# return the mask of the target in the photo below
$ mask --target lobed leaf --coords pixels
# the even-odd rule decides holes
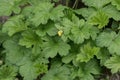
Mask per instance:
[[[120,12],[113,6],[111,5],[107,5],[109,6],[105,6],[102,10],[111,18],[112,18],[117,21],[120,20],[120,15],[119,17]]]
[[[115,56],[110,57],[110,59],[109,59],[105,62],[105,66],[110,69],[111,69],[111,72],[114,73],[118,73],[116,72],[120,71],[120,65],[119,60],[120,62],[120,56],[115,55]]]
[[[3,25],[2,32],[8,33],[9,36],[12,36],[16,33],[23,31],[27,29],[27,25],[24,21],[23,23],[23,16],[21,15],[17,15],[19,16],[15,16],[11,18]]]
[[[47,57],[51,57],[52,58],[56,56],[57,54],[58,52],[60,56],[64,56],[68,54],[70,49],[70,45],[66,43],[61,40],[56,41],[58,42],[55,41],[55,42],[52,40],[49,41],[44,43],[43,48],[43,52],[45,55],[45,57],[49,58]]]
[[[101,8],[111,2],[111,0],[81,0],[84,2],[82,3],[86,3],[84,4],[90,7],[93,7],[99,9],[97,8]]]
[[[113,6],[114,4],[119,11],[120,9],[120,1],[118,0],[113,0],[111,1]]]
[[[71,80],[70,75],[69,77],[70,73],[69,68],[66,66],[59,66],[61,67],[56,67],[49,70],[47,74],[43,77],[42,78],[41,80],[49,80],[47,79],[52,80]]]
[[[39,36],[35,34],[35,32],[31,30],[28,30],[24,32],[23,31],[22,36],[24,37],[19,40],[19,44],[23,46],[26,46],[26,48],[29,48],[35,45],[40,45],[38,46],[42,45],[42,40],[40,36],[39,38]]]
[[[120,34],[118,33],[117,35],[115,32],[111,31],[112,32],[104,32],[99,35],[96,40],[97,45],[101,47],[107,47],[110,52],[111,53],[115,53],[119,55],[120,55],[119,52],[120,54],[120,48],[119,50],[120,44]]]
[[[0,0],[0,16],[8,16],[12,14],[12,12],[16,13],[16,14],[20,13],[21,10],[20,7],[19,7],[22,2],[22,0]]]
[[[43,64],[38,64],[34,62],[35,63],[31,62],[27,62],[27,63],[21,66],[20,67],[20,72],[19,70],[20,74],[25,78],[22,80],[32,80],[36,79],[38,75],[43,73],[47,71],[47,67]],[[30,75],[31,75],[31,76],[30,77]]]
[[[13,66],[7,65],[9,66],[6,65],[4,65],[0,67],[0,79],[3,80],[14,80],[16,75],[17,75],[17,69]]]
[[[98,11],[95,16],[91,17],[90,22],[92,25],[97,25],[99,29],[103,28],[104,27],[108,24],[109,20],[108,14],[107,16],[103,11]]]
[[[80,49],[80,53],[76,55],[78,56],[77,57],[76,60],[82,62],[86,62],[90,61],[90,58],[91,60],[94,56],[95,55],[99,52],[100,48],[89,45],[91,44],[89,43],[85,45]]]

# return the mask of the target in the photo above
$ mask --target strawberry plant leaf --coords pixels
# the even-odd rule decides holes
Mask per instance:
[[[111,2],[111,0],[82,0],[85,4],[86,5],[90,7],[93,7],[99,9],[97,8],[101,8],[107,4]]]
[[[14,66],[4,65],[0,67],[0,79],[3,80],[14,80],[16,75],[17,75],[17,70]]]
[[[98,11],[95,16],[91,17],[90,22],[92,25],[98,25],[99,30],[100,29],[104,27],[108,24],[109,20],[109,17],[102,11]]]
[[[95,40],[97,36],[98,33],[100,32],[98,28],[93,26],[92,25],[89,31],[90,35],[93,41],[94,40]]]
[[[119,50],[120,44],[119,40],[120,42],[120,34],[118,33],[117,35],[115,32],[111,31],[112,32],[104,32],[99,35],[96,40],[97,45],[101,47],[107,47],[110,52],[111,53],[115,53],[119,55],[120,55],[119,52],[120,54],[120,48]]]
[[[5,49],[6,57],[6,61],[12,64],[19,65],[17,66],[24,64],[25,62],[26,61],[22,61],[27,59],[26,56],[27,55],[29,55],[30,51],[31,50],[24,48],[26,47],[22,47],[18,45],[18,41],[19,37],[14,36],[14,38],[6,40],[3,44],[3,45]],[[24,53],[29,53],[27,54]]]
[[[24,80],[32,80],[36,79],[39,74],[44,73],[47,71],[47,67],[43,64],[34,63],[30,62],[28,62],[24,65],[20,66],[20,72],[19,70],[20,74],[24,77]],[[30,75],[31,75],[31,76],[30,77]]]
[[[72,19],[74,24],[71,30],[72,36],[71,34],[71,38],[75,43],[80,44],[78,43],[83,43],[84,41],[84,39],[89,39],[90,38],[90,34],[89,31],[90,27],[89,24],[86,23],[83,19],[79,20],[80,19],[76,17],[78,16],[73,15]]]
[[[35,32],[31,30],[28,30],[22,33],[23,38],[20,39],[19,44],[23,46],[27,46],[25,47],[27,48],[31,47],[35,45],[40,45],[38,46],[42,45],[42,41],[41,37],[40,37],[36,34],[35,33]]]
[[[60,20],[60,18],[64,16],[63,9],[64,11],[65,7],[60,5],[58,6],[55,8],[54,7],[50,13],[51,15],[50,14],[50,19],[54,21],[59,20]]]
[[[96,13],[97,12],[93,9],[95,8],[83,8],[75,10],[75,14],[76,13],[83,16],[86,20],[90,18],[90,17]]]
[[[46,24],[50,17],[50,11],[53,7],[53,4],[46,2],[42,3],[41,3],[33,8],[33,12],[32,13],[34,14],[30,20],[35,26],[39,26],[41,24]],[[46,6],[47,6],[47,7],[46,8]]]
[[[105,62],[105,66],[110,69],[111,69],[112,74],[113,73],[117,73],[116,72],[120,71],[120,65],[119,60],[120,62],[120,56],[115,55],[115,56],[110,57],[110,59],[109,59]]]
[[[105,6],[102,10],[111,18],[112,18],[117,21],[120,20],[120,15],[119,17],[120,12],[113,6],[111,5],[107,5],[109,6]]]
[[[113,0],[111,1],[113,6],[114,4],[119,11],[120,9],[120,1],[118,0]]]
[[[6,47],[6,53],[7,51],[6,56],[6,61],[7,59],[10,63],[14,64],[17,64],[19,61],[23,59],[24,55],[24,50],[23,52],[24,48],[22,51],[22,47],[20,50],[20,46],[16,45],[16,43],[11,40],[6,41],[4,44],[5,49]],[[14,52],[13,50],[14,48]],[[8,45],[8,43],[9,43],[9,44]],[[18,53],[18,51],[19,51],[19,52]]]
[[[63,33],[61,36],[61,38],[64,42],[65,40],[66,42],[69,37],[70,32],[72,27],[73,27],[74,23],[73,25],[72,21],[68,20],[70,19],[64,18],[63,19],[60,23],[56,24],[55,23],[56,28],[60,31],[60,30],[64,32]]]
[[[35,62],[33,63],[31,59],[32,59],[31,55],[31,51],[30,49],[26,49],[26,48],[21,46],[17,44],[18,42],[18,37],[14,37],[13,39],[5,41],[4,44],[4,48],[6,49],[5,53],[6,51],[6,62],[9,63],[13,64],[17,66],[20,66],[20,73],[24,78],[24,80],[31,80],[35,79],[38,75],[43,73],[47,71],[47,66],[44,64],[41,63],[46,63],[46,60],[39,56],[40,59],[39,59],[34,56],[35,58]],[[31,73],[32,76],[27,76]],[[38,64],[37,61],[37,60],[40,60]]]
[[[59,66],[61,67],[57,67],[50,69],[44,77],[42,77],[42,80],[49,80],[47,79],[52,80],[71,80],[70,75],[69,77],[70,73],[69,68],[65,66]]]
[[[70,63],[74,58],[75,60],[76,54],[72,53],[62,58],[62,62],[66,63]]]
[[[90,43],[87,43],[87,44],[83,46],[80,50],[80,52],[81,53],[77,54],[77,56],[76,60],[82,62],[87,62],[95,56],[93,55],[95,55],[99,52],[100,48],[96,47],[90,45]]]
[[[11,36],[18,32],[23,31],[27,29],[27,25],[24,23],[22,19],[23,19],[23,16],[21,15],[17,15],[19,16],[15,16],[11,18],[3,25],[2,32],[8,32],[8,35]]]
[[[85,24],[82,26],[81,25],[79,29],[79,26],[76,26],[71,29],[72,37],[71,39],[76,43],[79,44],[79,43],[83,43],[85,39],[89,39],[90,37],[90,32],[89,34],[90,26],[91,25]]]
[[[63,10],[66,8],[62,6],[58,6],[55,8],[53,8],[54,4],[48,3],[44,2],[46,3],[41,3],[37,6],[35,8],[33,11],[33,15],[34,13],[35,15],[34,14],[32,19],[31,17],[31,20],[35,26],[39,26],[41,24],[46,24],[47,23],[49,19],[54,20],[52,21],[60,20],[60,18],[64,16]],[[46,7],[47,6],[49,7]]]
[[[31,5],[35,6],[39,4],[39,3],[50,2],[52,1],[50,0],[33,0],[35,1],[31,0],[28,0]]]
[[[120,44],[120,34],[118,34],[113,40],[111,43],[111,44],[108,48],[110,52],[111,53],[115,53],[119,55],[120,55],[120,48],[119,50]],[[116,37],[117,37],[117,38],[116,39]]]
[[[4,42],[5,40],[9,38],[7,34],[3,33],[0,29],[0,44]]]
[[[42,25],[37,28],[35,32],[36,32],[37,35],[41,36],[45,36],[46,34],[46,33],[51,36],[53,36],[57,34],[57,30],[58,31],[53,22],[50,22],[45,25]]]
[[[20,13],[21,10],[20,7],[19,7],[22,1],[23,0],[0,0],[0,16],[8,16],[13,12],[17,14]]]
[[[96,40],[96,44],[101,47],[108,47],[109,46],[116,35],[116,33],[112,31],[113,32],[103,32],[98,36]]]
[[[120,59],[120,33],[119,29],[120,23],[120,1],[118,0],[0,0],[0,80],[37,80],[78,80],[97,80],[101,79],[102,75],[100,74],[105,74],[106,77],[110,77],[108,74],[104,73],[104,70],[110,71],[114,74],[120,71],[119,57]]]
[[[62,57],[62,62],[65,63],[69,63],[74,60],[76,59],[76,55],[80,52],[79,47],[79,45],[73,44],[71,44],[71,48],[68,55]]]
[[[96,56],[97,56],[97,59],[100,59],[100,63],[101,65],[105,65],[105,62],[110,58],[110,54],[108,50],[106,48],[102,48]]]
[[[44,43],[43,50],[43,52],[47,58],[50,57],[52,58],[56,56],[58,52],[60,54],[58,55],[64,56],[68,54],[70,49],[70,45],[66,43],[61,40],[53,41],[55,40],[49,40],[49,41]],[[60,39],[59,37],[58,39]]]
[[[81,80],[89,80],[87,79],[91,80],[95,80],[94,76],[92,74],[96,75],[99,74],[100,74],[100,68],[96,60],[93,59],[91,60],[85,64],[83,63],[80,64],[78,69],[77,72],[77,76],[75,77],[80,77]]]
[[[85,71],[86,69],[89,73],[96,74],[100,74],[100,67],[97,61],[98,60],[93,59],[89,61],[85,66]],[[90,65],[91,65],[91,66],[90,67]]]

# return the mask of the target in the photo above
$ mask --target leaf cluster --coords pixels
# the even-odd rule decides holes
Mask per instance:
[[[0,80],[14,80],[18,79],[27,80],[81,80],[95,80],[103,74],[104,69],[103,71],[102,67],[106,67],[106,68],[111,70],[111,73],[116,73],[120,71],[120,30],[120,22],[119,24],[120,18],[120,0],[75,0],[72,8],[69,3],[73,0],[66,0],[66,6],[56,4],[60,1],[58,0],[4,0],[0,0],[0,16],[6,16],[9,18],[4,23],[0,22]],[[79,2],[85,5],[79,8],[78,5]]]

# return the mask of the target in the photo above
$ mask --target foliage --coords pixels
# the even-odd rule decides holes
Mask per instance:
[[[103,73],[104,69],[101,69],[104,67],[111,70],[111,73],[116,73],[120,71],[120,30],[120,1],[118,0],[0,0],[0,17],[8,17],[4,22],[0,22],[0,80],[18,80],[16,79],[23,80],[100,80],[98,79]],[[79,6],[79,3],[83,5],[84,6]]]

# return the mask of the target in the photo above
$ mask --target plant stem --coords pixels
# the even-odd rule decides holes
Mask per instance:
[[[74,9],[76,6],[78,2],[78,0],[75,0],[75,1],[72,8]]]
[[[69,0],[66,0],[66,6],[70,7],[69,6]]]

